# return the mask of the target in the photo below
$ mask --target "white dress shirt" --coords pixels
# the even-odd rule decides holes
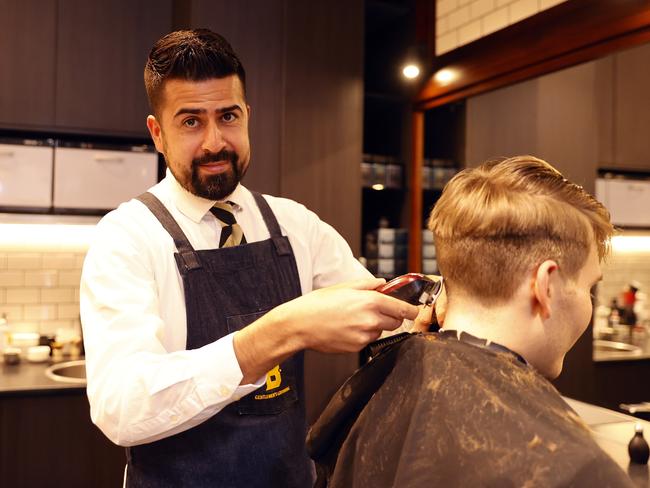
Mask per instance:
[[[199,424],[263,384],[264,378],[251,385],[240,385],[243,376],[235,356],[231,334],[198,349],[186,350],[186,312],[182,282],[174,258],[175,247],[172,238],[140,200],[130,200],[105,216],[100,222],[84,263],[81,282],[80,303],[86,353],[87,389],[93,422],[115,443],[125,446],[141,444],[170,436]],[[302,293],[348,280],[371,277],[370,273],[354,258],[348,245],[336,231],[303,206],[288,199],[266,196],[284,235],[288,236],[297,262]],[[209,210],[215,202],[198,197],[184,190],[168,170],[165,178],[150,190],[168,209],[196,250],[213,249],[218,246],[221,228]],[[240,184],[227,199],[235,203],[235,216],[248,242],[262,241],[271,237],[250,191]]]

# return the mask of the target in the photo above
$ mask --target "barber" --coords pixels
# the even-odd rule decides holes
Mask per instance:
[[[299,203],[250,191],[240,184],[251,161],[248,128],[250,109],[245,98],[245,70],[225,38],[204,29],[169,33],[153,46],[145,68],[145,85],[153,113],[146,122],[157,150],[164,155],[168,169],[165,178],[148,192],[120,206],[101,220],[84,264],[80,296],[87,365],[88,394],[93,422],[116,444],[127,446],[126,486],[304,487],[313,483],[312,468],[304,447],[306,427],[303,380],[303,349],[331,352],[357,351],[386,331],[417,315],[417,308],[374,291],[384,281],[373,278],[354,258],[342,236]]]

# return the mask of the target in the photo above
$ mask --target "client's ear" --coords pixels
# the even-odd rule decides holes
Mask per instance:
[[[546,260],[538,266],[534,278],[533,288],[534,300],[534,307],[539,309],[542,319],[546,319],[550,318],[552,310],[552,305],[553,293],[558,292],[553,286],[553,279],[557,277],[559,266],[554,260]]]

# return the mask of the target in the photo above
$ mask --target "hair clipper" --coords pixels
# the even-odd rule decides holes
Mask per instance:
[[[443,278],[439,276],[439,280],[434,280],[423,274],[417,273],[409,273],[395,278],[376,289],[382,293],[402,300],[414,305],[432,305],[436,300],[442,291],[443,287]]]

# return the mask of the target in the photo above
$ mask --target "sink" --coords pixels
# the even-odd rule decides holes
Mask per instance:
[[[625,355],[640,355],[642,351],[640,347],[630,344],[622,342],[611,341],[607,340],[595,340],[593,343],[595,351],[601,352],[614,353],[625,353]]]
[[[73,360],[54,364],[45,370],[45,375],[49,378],[55,381],[82,385],[86,385],[86,379],[85,360]]]

